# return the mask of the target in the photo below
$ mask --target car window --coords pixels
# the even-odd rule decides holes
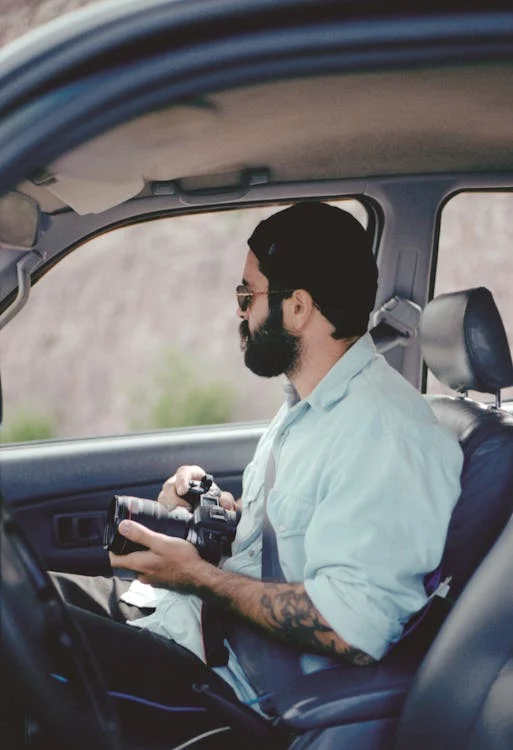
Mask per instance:
[[[277,205],[162,219],[112,231],[81,246],[62,261],[35,285],[27,305],[3,332],[2,377],[4,396],[3,442],[128,433],[169,428],[268,419],[283,399],[282,378],[265,379],[253,375],[244,367],[236,315],[235,286],[240,283],[247,247],[246,241],[259,221],[278,210]],[[366,226],[368,213],[358,201],[338,201]]]
[[[470,192],[458,194],[447,203],[442,212],[434,295],[480,286],[485,286],[491,291],[503,319],[511,350],[513,347],[513,296],[511,292],[511,280],[513,276],[513,227],[511,223],[513,212],[513,194],[505,192]],[[426,390],[432,393],[449,392],[429,372]],[[503,389],[502,396],[505,401],[513,402],[513,388]],[[483,401],[493,401],[493,397],[486,394],[473,394],[474,398]]]

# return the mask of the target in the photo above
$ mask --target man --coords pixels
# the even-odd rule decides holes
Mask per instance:
[[[335,658],[363,666],[381,658],[401,636],[404,625],[425,603],[424,576],[438,566],[451,513],[458,496],[462,456],[456,440],[440,426],[423,398],[376,353],[367,327],[377,288],[377,271],[368,234],[350,214],[327,204],[308,201],[278,212],[259,225],[251,237],[241,285],[237,289],[241,337],[246,366],[263,377],[287,375],[289,396],[261,440],[244,476],[240,519],[232,556],[218,568],[204,561],[190,542],[157,534],[132,521],[122,521],[119,533],[149,549],[111,558],[112,566],[136,572],[139,579],[128,588],[118,582],[107,585],[110,602],[101,613],[136,624],[141,649],[150,632],[180,646],[205,661],[204,641],[209,639],[201,625],[202,601],[210,602],[273,641],[287,644],[287,653],[301,653],[296,660],[302,671],[318,670]],[[256,693],[228,637],[228,663],[213,669],[244,703],[255,702]],[[170,506],[182,504],[190,481],[204,476],[203,467],[185,466],[165,483],[158,500]],[[262,580],[262,530],[266,512],[276,539],[280,574],[275,581]],[[70,602],[95,611],[77,591],[86,587],[61,576],[57,583]],[[174,657],[162,653],[161,672],[168,673]],[[122,593],[121,610],[112,604],[112,586]],[[225,507],[237,506],[230,493],[220,494]],[[197,681],[196,677],[182,671],[182,683]],[[164,701],[167,687],[163,686],[158,699]],[[115,680],[112,664],[105,671]],[[88,636],[99,627],[88,624]]]

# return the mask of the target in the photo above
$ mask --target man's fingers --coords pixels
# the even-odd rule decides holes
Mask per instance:
[[[122,520],[119,525],[118,529],[121,535],[134,542],[150,548],[158,535],[154,532],[142,525],[134,521],[128,520]]]
[[[125,555],[116,555],[110,551],[109,556],[112,567],[125,568],[138,571],[142,571],[146,570],[148,565],[155,559],[155,554],[158,554],[159,544],[160,539],[163,535],[153,531],[136,522],[127,520],[122,520],[119,525],[118,530],[120,534],[133,542],[148,548],[148,551],[143,550],[129,553]]]
[[[179,506],[184,507],[189,510],[191,510],[191,505],[177,494],[174,483],[174,477],[172,485],[170,480],[168,480],[159,494],[156,500],[170,511]]]
[[[192,480],[200,480],[204,477],[206,472],[202,467],[195,465],[180,466],[174,475],[166,480],[157,498],[158,502],[171,510],[177,506],[181,506],[191,510],[191,504],[182,497],[189,491],[189,485]]]
[[[233,496],[230,492],[226,491],[221,491],[219,498],[219,504],[224,508],[228,510],[236,510],[237,506],[236,502]]]
[[[198,561],[203,564],[196,548],[190,542],[180,538],[170,537],[151,530],[134,521],[123,520],[119,525],[119,532],[129,540],[146,548],[139,551],[135,551],[125,555],[116,555],[109,551],[109,557],[112,567],[135,571],[142,582],[179,588],[187,582]]]
[[[175,478],[175,487],[178,495],[185,495],[189,489],[189,485],[192,480],[201,480],[206,474],[205,470],[201,467],[196,465],[190,466],[182,466],[176,471]]]

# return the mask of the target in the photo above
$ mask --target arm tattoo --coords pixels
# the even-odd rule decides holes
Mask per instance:
[[[364,652],[345,643],[333,630],[315,607],[304,588],[303,584],[284,584],[264,583],[263,592],[260,602],[270,629],[281,639],[313,651],[340,656],[358,666],[363,666],[375,663],[374,659]]]
[[[364,652],[350,645],[333,630],[317,609],[309,597],[302,583],[266,582],[219,569],[201,560],[195,567],[195,573],[191,579],[188,591],[208,600],[213,600],[233,613],[245,619],[278,638],[299,649],[326,655],[335,655],[343,658],[355,665],[362,666],[373,664],[375,660]]]

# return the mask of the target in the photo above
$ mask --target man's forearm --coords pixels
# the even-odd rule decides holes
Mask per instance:
[[[302,583],[265,582],[224,571],[202,563],[197,568],[192,578],[192,590],[203,598],[219,602],[229,610],[253,623],[278,638],[302,650],[343,657],[354,664],[365,665],[373,663],[372,657],[347,643],[335,633],[313,604]]]
[[[148,549],[121,556],[109,553],[112,566],[136,571],[143,583],[168,586],[179,591],[194,593],[205,599],[217,601],[229,610],[278,638],[302,650],[343,657],[355,664],[363,665],[373,663],[373,659],[365,653],[353,647],[338,636],[318,611],[308,596],[303,583],[265,582],[222,570],[201,559],[195,547],[187,541],[155,532],[133,521],[123,520],[119,526],[119,532],[132,541]]]

